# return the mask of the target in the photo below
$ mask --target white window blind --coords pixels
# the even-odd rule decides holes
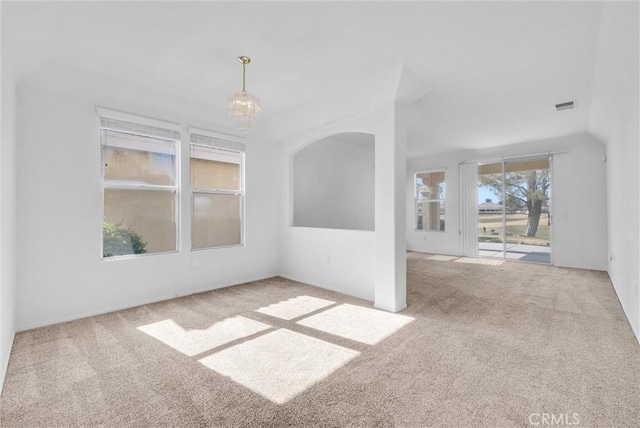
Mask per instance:
[[[202,135],[195,133],[190,133],[190,140],[192,144],[214,147],[220,149],[225,149],[238,152],[245,152],[245,144],[241,142],[232,141],[220,138],[211,137],[211,136]]]
[[[101,117],[101,128],[104,129],[119,131],[138,135],[154,137],[173,140],[178,140],[181,134],[176,130],[159,127],[145,124],[121,120],[109,117]]]

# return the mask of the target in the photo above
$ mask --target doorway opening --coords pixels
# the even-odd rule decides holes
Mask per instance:
[[[551,198],[551,156],[533,158],[507,159],[478,165],[478,228],[478,254],[482,257],[488,257],[550,264],[552,260],[551,244],[552,234]]]

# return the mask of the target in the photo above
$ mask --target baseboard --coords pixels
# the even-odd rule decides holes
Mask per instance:
[[[450,252],[444,252],[438,251],[438,252],[422,250],[423,249],[417,249],[407,248],[408,253],[409,252],[413,252],[425,254],[431,254],[444,255],[456,257],[463,257],[463,255]]]
[[[570,264],[557,263],[555,261],[550,265],[558,267],[576,269],[590,270],[597,271],[605,272],[609,273],[606,266],[597,266],[599,267],[591,266],[587,266],[581,265],[581,266]]]
[[[9,347],[8,354],[6,357],[6,361],[1,361],[2,367],[0,367],[0,395],[1,395],[3,388],[6,375],[8,368],[8,366],[10,359],[12,349],[15,338],[15,331],[12,335],[10,342],[11,342],[11,346]]]
[[[612,285],[617,299],[628,323],[631,329],[633,334],[640,345],[640,331],[634,326],[630,319],[629,315],[628,315],[625,307],[620,299],[618,292],[618,288],[617,288],[615,283],[611,277],[611,274],[606,270]]]
[[[334,292],[361,299],[366,301],[373,302],[373,300],[366,296],[345,292],[345,291],[327,287],[313,282],[280,273],[281,274],[276,275],[285,279],[301,283],[307,285]]]
[[[388,307],[380,305],[374,305],[374,308],[377,309],[388,312],[392,313],[396,313],[401,312],[407,308],[407,304],[405,302],[405,304],[395,307]]]
[[[146,299],[129,304],[119,305],[93,311],[90,311],[63,317],[56,318],[36,323],[23,325],[17,327],[16,331],[19,332],[76,320],[109,313],[141,306],[165,301],[173,299],[206,292],[262,280],[272,278],[278,276],[276,273],[271,275],[261,276],[252,279],[248,279],[241,282],[224,285],[217,287],[211,287],[199,288],[188,291],[182,294],[175,294],[168,296]]]

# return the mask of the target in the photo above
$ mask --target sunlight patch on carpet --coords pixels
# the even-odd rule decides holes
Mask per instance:
[[[198,360],[205,366],[277,404],[285,403],[326,377],[359,355],[359,352],[285,329],[280,329]]]
[[[438,255],[434,255],[427,258],[430,260],[443,261],[449,261],[454,260],[459,258],[456,256]]]
[[[327,300],[304,295],[283,301],[260,308],[255,311],[285,320],[290,320],[315,311],[330,305],[335,304],[335,302]]]
[[[199,329],[187,330],[170,319],[139,327],[138,329],[182,353],[188,356],[193,356],[217,347],[271,328],[270,325],[242,317],[236,316],[216,323],[205,329]]]
[[[363,343],[373,345],[388,337],[414,320],[414,318],[373,309],[347,304],[338,306],[296,322],[301,325]]]
[[[473,258],[468,258],[464,257],[456,260],[453,262],[470,264],[489,265],[498,266],[503,264],[504,260],[495,259]]]

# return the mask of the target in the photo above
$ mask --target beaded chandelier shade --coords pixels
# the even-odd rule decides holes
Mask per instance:
[[[228,103],[229,115],[235,122],[236,129],[243,133],[252,133],[252,124],[259,119],[261,109],[258,97],[246,91],[246,67],[251,61],[249,57],[241,56],[237,58],[243,67],[242,82],[242,91],[232,94],[229,98]]]

